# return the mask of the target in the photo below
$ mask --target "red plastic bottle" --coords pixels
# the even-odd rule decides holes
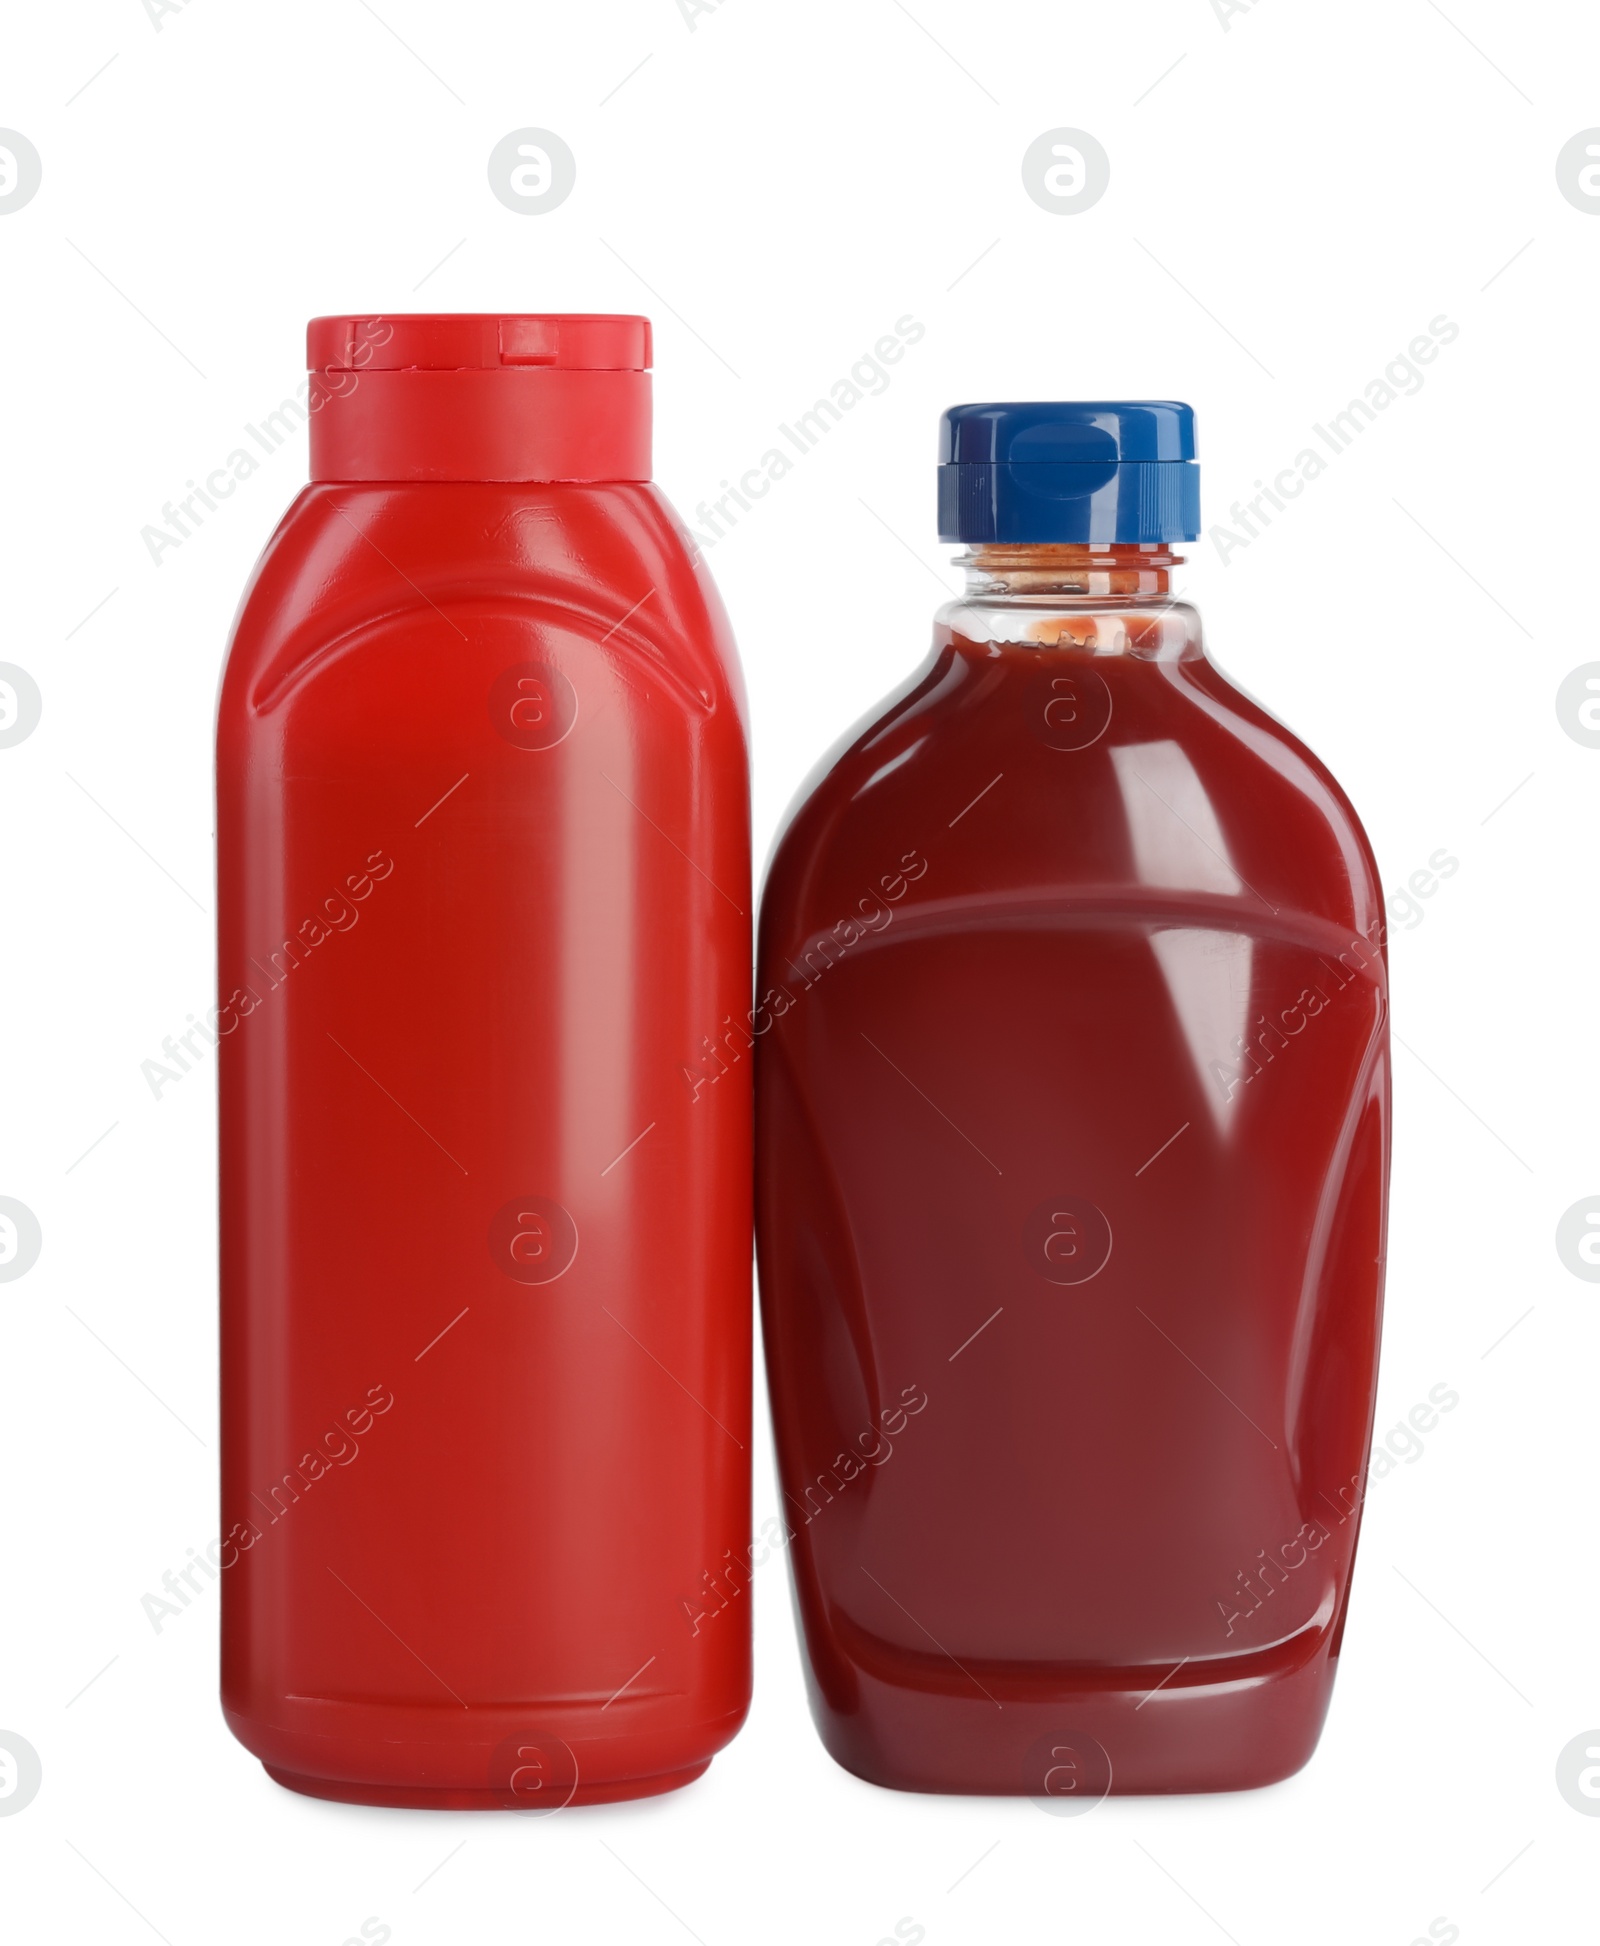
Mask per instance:
[[[749,1700],[749,1642],[742,1611],[694,1632],[693,1598],[749,1535],[749,1063],[709,1090],[685,1078],[748,987],[750,909],[746,740],[738,666],[719,600],[650,476],[649,323],[631,316],[316,319],[309,329],[312,476],[258,563],[229,647],[218,729],[223,1446],[223,1696],[230,1727],[282,1784],[364,1804],[535,1809],[657,1792],[695,1777],[738,1728]]]
[[[1171,542],[1198,531],[1189,409],[1156,404],[964,407],[946,415],[941,535],[970,542],[968,595],[940,611],[930,660],[816,777],[780,840],[763,901],[758,982],[758,1231],[768,1369],[815,1715],[829,1751],[863,1778],[906,1789],[1031,1794],[1069,1811],[1106,1793],[1233,1789],[1283,1778],[1311,1755],[1326,1710],[1345,1619],[1375,1393],[1388,1157],[1388,1064],[1383,902],[1369,847],[1349,803],[1317,758],[1206,659],[1196,611],[1170,597]]]

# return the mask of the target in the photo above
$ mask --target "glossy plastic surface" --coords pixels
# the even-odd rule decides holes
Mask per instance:
[[[769,1377],[815,1715],[831,1754],[862,1777],[906,1789],[1031,1794],[1067,1810],[1113,1792],[1207,1791],[1267,1783],[1307,1760],[1323,1722],[1344,1622],[1370,1435],[1380,1310],[1388,1151],[1387,1009],[1381,890],[1359,821],[1322,764],[1206,660],[1194,609],[1170,601],[1150,551],[1117,550],[1127,572],[1068,573],[1080,550],[1017,550],[939,621],[932,656],[908,687],[826,766],[780,840],[763,901],[758,985],[758,1237]]]
[[[705,1039],[744,1004],[749,968],[748,794],[742,694],[723,612],[654,487],[453,485],[315,485],[300,496],[265,552],[237,623],[220,700],[218,770],[223,1405],[223,1694],[230,1726],[278,1779],[304,1791],[358,1802],[532,1810],[661,1790],[697,1774],[743,1720],[751,1681],[746,1613],[695,1629],[695,1594],[749,1535],[749,1062],[704,1086]]]

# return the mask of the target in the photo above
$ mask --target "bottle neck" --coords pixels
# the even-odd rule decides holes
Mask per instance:
[[[1058,597],[1102,599],[1164,597],[1173,593],[1172,573],[1184,560],[1165,544],[1010,544],[978,544],[955,561],[966,573],[966,597],[987,602]]]
[[[1058,649],[1165,659],[1200,653],[1200,620],[1192,607],[1174,598],[1171,575],[1183,560],[1165,544],[982,544],[956,559],[968,578],[964,593],[937,611],[936,638],[988,655],[1018,650]]]

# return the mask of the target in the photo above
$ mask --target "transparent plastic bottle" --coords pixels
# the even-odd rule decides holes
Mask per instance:
[[[857,1775],[905,1789],[1033,1794],[1072,1805],[1105,1793],[1233,1789],[1280,1779],[1309,1758],[1326,1712],[1345,1616],[1372,1427],[1390,1137],[1382,890],[1357,816],[1325,767],[1206,658],[1197,611],[1172,597],[1173,543],[1198,531],[1189,409],[1161,403],[958,408],[946,416],[942,535],[970,541],[967,593],[938,612],[930,659],[814,776],[780,839],[763,900],[758,978],[758,1232],[768,1370],[814,1708],[827,1748]]]

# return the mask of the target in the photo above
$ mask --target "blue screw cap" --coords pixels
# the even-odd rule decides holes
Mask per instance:
[[[978,403],[953,406],[940,415],[939,538],[951,542],[1036,543],[1152,543],[1199,538],[1199,479],[1192,408],[1178,401],[1134,401]]]

